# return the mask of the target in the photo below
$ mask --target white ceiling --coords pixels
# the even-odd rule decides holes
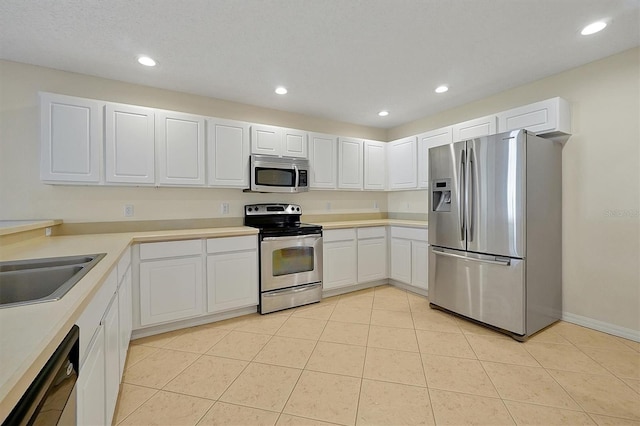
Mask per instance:
[[[0,58],[239,102],[376,127],[390,128],[640,45],[640,0],[104,0],[1,0],[0,5]],[[578,34],[584,25],[604,17],[610,23],[603,32],[587,37]],[[141,67],[136,61],[139,54],[147,54],[159,61],[156,68]],[[434,94],[434,87],[445,82],[452,89],[443,95]],[[287,86],[289,94],[281,97],[273,92],[277,85]],[[381,119],[376,112],[388,108],[390,115]]]

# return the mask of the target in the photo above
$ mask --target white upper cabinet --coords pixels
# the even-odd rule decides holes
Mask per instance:
[[[149,184],[155,184],[154,151],[154,109],[122,104],[107,103],[106,108],[105,149],[106,156],[105,161],[106,181],[112,183]]]
[[[365,140],[364,143],[364,190],[371,190],[384,191],[386,187],[386,143],[382,142]]]
[[[309,144],[310,178],[310,188],[315,189],[337,189],[337,136],[314,133],[309,133]]]
[[[442,128],[423,133],[418,136],[418,188],[427,188],[429,181],[429,170],[428,165],[429,161],[428,152],[430,148],[448,144],[453,142],[453,137],[452,126],[449,126]]]
[[[307,134],[303,131],[292,129],[287,129],[275,126],[256,124],[251,124],[251,154],[263,154],[270,155],[307,158],[308,154],[307,141]]]
[[[281,155],[282,129],[275,126],[253,124],[251,127],[251,154]]]
[[[541,134],[552,133],[558,133],[571,134],[571,120],[569,103],[565,99],[558,97],[553,98],[505,111],[498,114],[499,132],[505,132],[523,128],[535,133]]]
[[[348,189],[363,190],[363,140],[340,137],[338,141],[338,187],[341,189]]]
[[[389,188],[393,190],[396,189],[411,189],[417,187],[417,138],[414,136],[393,141],[388,143]]]
[[[168,111],[158,111],[155,118],[156,126],[155,139],[156,143],[158,172],[158,184],[163,185],[205,185],[205,117]]]
[[[490,115],[488,116],[482,117],[460,123],[453,125],[453,141],[456,142],[494,134],[497,134],[497,115]]]
[[[307,133],[303,131],[294,129],[282,129],[282,156],[294,157],[307,158],[308,156]]]
[[[212,118],[207,121],[207,150],[208,184],[212,186],[247,188],[249,184],[248,180],[249,162],[249,123]]]
[[[101,179],[100,165],[102,156],[103,102],[47,93],[40,93],[41,137],[41,163],[40,176],[43,181],[59,181],[89,183],[99,183]]]

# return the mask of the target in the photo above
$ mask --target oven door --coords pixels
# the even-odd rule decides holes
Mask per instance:
[[[261,292],[318,282],[322,282],[322,234],[307,235],[278,237],[264,237],[261,242]]]

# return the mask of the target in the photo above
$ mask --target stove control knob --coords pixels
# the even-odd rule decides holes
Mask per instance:
[[[300,207],[297,207],[296,210],[299,211],[300,211]]]
[[[252,209],[250,206],[247,210],[249,211],[247,212],[251,212],[252,210]]]

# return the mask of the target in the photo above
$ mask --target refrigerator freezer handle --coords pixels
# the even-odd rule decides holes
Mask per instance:
[[[468,242],[472,242],[474,233],[474,223],[475,219],[474,215],[475,203],[475,182],[474,175],[475,171],[474,152],[472,146],[469,151],[469,155],[467,160],[469,168],[468,169],[468,178],[467,189],[468,193],[467,202],[467,219],[466,223],[469,231],[467,237]]]
[[[458,200],[459,213],[460,233],[460,238],[463,242],[465,238],[465,205],[464,198],[466,182],[466,160],[465,155],[467,151],[463,150],[461,156],[461,160],[460,167],[458,175],[459,177]]]
[[[457,258],[463,260],[473,261],[482,263],[486,263],[498,265],[503,266],[511,266],[511,259],[502,259],[494,258],[494,260],[485,259],[481,259],[459,255],[442,251],[433,248],[433,253],[440,256],[450,257]]]

